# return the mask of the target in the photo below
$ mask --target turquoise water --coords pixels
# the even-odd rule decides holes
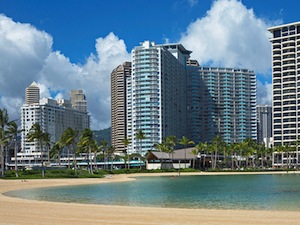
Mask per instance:
[[[70,202],[95,204],[142,206],[189,208],[226,209],[277,210],[291,210],[300,211],[300,174],[285,174],[283,175],[231,175],[164,177],[144,177],[138,178],[134,181],[118,183],[99,184],[48,188],[33,189],[9,192],[7,195],[29,199],[63,202]]]

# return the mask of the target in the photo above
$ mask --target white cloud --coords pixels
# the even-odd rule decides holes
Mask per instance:
[[[192,58],[197,59],[200,64],[210,64],[218,66],[233,67],[239,67],[251,69],[261,73],[266,72],[271,64],[271,50],[269,40],[270,35],[267,30],[268,26],[264,21],[256,17],[252,9],[247,9],[240,1],[234,0],[220,0],[214,2],[210,10],[206,13],[205,17],[197,19],[197,20],[189,25],[186,31],[182,36],[180,42],[188,49],[193,50]]]
[[[41,90],[41,97],[49,97],[54,94],[53,98],[69,98],[69,91],[76,89],[82,89],[86,95],[88,103],[88,109],[91,115],[92,129],[100,129],[110,127],[110,73],[116,66],[130,59],[130,55],[126,50],[125,42],[112,33],[105,37],[96,39],[96,54],[91,54],[84,65],[78,65],[70,62],[68,58],[58,51],[53,51],[52,48],[53,41],[50,35],[28,24],[17,23],[4,15],[0,15],[0,78],[0,108],[7,108],[12,119],[20,117],[20,108],[24,101],[24,96],[25,88],[35,80],[39,85]]]
[[[269,39],[271,35],[267,30],[268,27],[276,24],[280,21],[269,21],[261,19],[255,16],[253,9],[248,9],[243,5],[241,1],[233,0],[218,0],[213,3],[211,8],[204,17],[198,19],[189,25],[185,33],[183,33],[179,42],[183,44],[188,49],[193,51],[191,58],[196,59],[202,65],[207,65],[227,67],[234,67],[245,68],[256,71],[259,80],[268,80],[271,75],[270,69],[271,67],[271,46]],[[272,88],[268,82],[262,83],[258,80],[257,91],[257,95],[258,103],[263,104],[271,104]]]
[[[266,104],[271,105],[272,103],[272,83],[264,82],[263,84],[262,82],[258,80],[257,83],[257,104]]]

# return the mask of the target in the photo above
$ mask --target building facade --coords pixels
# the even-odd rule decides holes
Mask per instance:
[[[75,130],[81,131],[82,130],[89,127],[89,117],[88,113],[77,110],[73,108],[71,102],[68,100],[60,99],[62,100],[45,99],[41,99],[37,105],[37,103],[29,104],[24,104],[21,108],[21,127],[23,131],[21,134],[21,151],[17,155],[17,159],[19,164],[24,166],[29,165],[40,165],[42,156],[45,161],[49,159],[49,149],[45,146],[41,150],[39,145],[35,142],[28,142],[27,137],[32,125],[38,123],[40,126],[43,132],[46,132],[50,134],[50,143],[56,143],[60,138],[62,133],[69,127]]]
[[[241,142],[247,138],[257,139],[257,125],[256,102],[256,76],[254,71],[244,69],[226,68],[202,67],[194,60],[190,60],[187,64],[188,75],[187,84],[188,91],[187,96],[189,137],[196,142],[210,142],[215,135],[220,135],[226,143],[237,143]]]
[[[270,105],[257,105],[257,142],[260,143],[264,143],[266,147],[271,147],[272,141],[272,106]]]
[[[87,112],[87,102],[86,97],[82,90],[72,90],[70,93],[70,99],[72,107],[77,110],[83,112]]]
[[[289,144],[298,140],[300,132],[300,120],[299,122],[300,108],[300,90],[298,87],[298,82],[300,86],[300,23],[294,23],[273,27],[268,29],[273,35],[270,40],[272,44],[272,65],[273,87],[273,129],[274,145],[280,145]]]
[[[293,23],[272,27],[268,29],[272,34],[271,40],[272,45],[272,67],[273,89],[273,97],[272,101],[273,111],[273,139],[274,147],[279,146],[285,146],[289,145],[293,146],[299,140],[300,128],[300,88],[299,90],[300,82],[300,22]],[[285,152],[274,152],[274,166],[284,165],[295,166],[300,164],[300,158],[299,149],[296,150],[288,154]]]
[[[127,137],[131,142],[128,147],[129,153],[139,153],[143,155],[149,150],[152,149],[154,144],[159,143],[166,137],[173,135],[179,138],[186,134],[186,62],[191,52],[187,50],[180,44],[168,44],[158,45],[152,42],[146,41],[132,50],[132,74],[127,80]],[[135,135],[141,130],[145,135],[145,139],[140,139]]]
[[[40,96],[40,91],[38,86],[36,82],[32,82],[30,86],[28,86],[25,90],[25,103],[28,104],[39,104]]]
[[[126,79],[129,79],[131,75],[131,62],[126,62],[114,69],[111,74],[111,140],[112,146],[114,146],[116,151],[119,152],[124,151],[125,147],[123,141],[127,136],[126,125],[127,127],[126,117],[126,113],[127,109],[126,104]]]

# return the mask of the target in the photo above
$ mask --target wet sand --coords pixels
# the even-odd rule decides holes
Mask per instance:
[[[34,180],[0,180],[0,224],[10,225],[15,224],[25,225],[72,224],[139,224],[143,225],[154,224],[178,224],[182,225],[189,224],[270,224],[274,225],[291,224],[300,224],[300,211],[265,211],[243,210],[222,210],[200,209],[186,209],[166,208],[144,207],[136,207],[116,206],[54,202],[38,201],[15,198],[3,195],[7,191],[31,188],[68,185],[98,184],[109,182],[119,182],[131,180],[136,176],[159,176],[163,175],[172,176],[177,176],[177,173],[169,174],[146,174],[124,175],[114,175],[99,179],[56,179]],[[219,173],[191,173],[194,175],[216,175]],[[186,173],[183,175],[192,175]]]

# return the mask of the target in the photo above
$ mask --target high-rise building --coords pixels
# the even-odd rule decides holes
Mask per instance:
[[[225,142],[230,143],[238,143],[248,138],[257,139],[257,125],[256,102],[256,76],[254,72],[246,69],[225,68],[207,67],[202,67],[194,60],[187,61],[188,68],[187,89],[188,123],[189,131],[188,136],[195,142],[210,142],[215,135],[220,135]]]
[[[127,80],[127,137],[131,142],[128,149],[130,153],[138,152],[144,155],[146,151],[152,149],[154,144],[159,143],[166,137],[173,135],[180,139],[186,133],[186,62],[191,52],[187,50],[180,44],[168,44],[158,45],[152,42],[146,41],[132,50],[132,75]],[[139,139],[136,135],[141,129],[145,135],[145,139]]]
[[[82,90],[71,90],[70,95],[70,100],[73,108],[79,111],[83,112],[87,112],[87,104],[86,97]]]
[[[21,146],[22,150],[18,153],[17,158],[20,164],[25,165],[29,165],[40,164],[42,156],[46,161],[49,156],[48,149],[44,145],[42,150],[36,142],[28,142],[27,139],[28,134],[33,124],[39,124],[43,132],[46,132],[50,134],[50,143],[55,143],[60,139],[61,135],[66,129],[70,127],[75,130],[81,131],[84,129],[89,127],[89,116],[87,112],[83,112],[72,108],[71,101],[62,99],[61,100],[45,99],[45,98],[40,100],[38,104],[36,103],[24,104],[21,108],[21,127],[23,131],[21,135]]]
[[[300,84],[300,22],[273,27],[268,29],[273,35],[270,40],[272,44],[272,65],[273,87],[273,133],[274,145],[280,145],[291,144],[299,139],[300,129],[300,123],[299,119],[300,111],[299,103],[300,105],[300,89],[298,88]]]
[[[25,103],[28,104],[39,104],[40,96],[40,91],[38,86],[36,82],[32,82],[31,85],[26,88],[25,93]]]
[[[126,126],[127,126],[126,119],[126,79],[130,77],[131,73],[131,62],[126,62],[114,69],[111,74],[111,140],[112,144],[117,152],[124,151],[125,146],[122,141],[127,137]]]
[[[264,143],[266,147],[271,147],[272,142],[272,106],[270,105],[257,105],[257,142],[260,143]]]

